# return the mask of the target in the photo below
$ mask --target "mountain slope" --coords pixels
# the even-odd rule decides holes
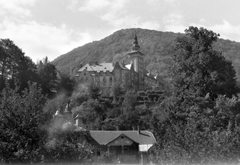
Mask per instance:
[[[71,68],[71,70],[80,68],[81,64],[85,64],[92,61],[96,61],[103,62],[103,61],[110,62],[112,61],[114,55],[127,51],[128,51],[132,44],[133,38],[135,33],[137,34],[139,43],[141,50],[145,55],[145,59],[147,67],[151,71],[162,75],[167,76],[166,70],[167,65],[171,63],[171,58],[172,48],[175,39],[179,36],[184,35],[179,33],[165,32],[157,31],[153,30],[139,29],[124,29],[118,31],[107,37],[99,41],[95,41],[87,44],[83,46],[76,48],[69,52],[56,58],[52,63],[56,65],[58,69],[69,73]],[[237,76],[240,81],[240,43],[227,40],[219,39],[214,46],[217,50],[221,51],[226,58],[232,61],[235,68],[237,72]]]

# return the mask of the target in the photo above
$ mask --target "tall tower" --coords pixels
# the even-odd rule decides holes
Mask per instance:
[[[139,46],[137,37],[136,32],[134,38],[133,43],[128,54],[133,64],[135,72],[139,73],[138,74],[138,83],[140,90],[144,85],[144,72],[145,68],[144,61],[144,55],[140,50],[140,46]]]

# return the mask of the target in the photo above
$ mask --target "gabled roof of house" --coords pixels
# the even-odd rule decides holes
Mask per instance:
[[[94,63],[96,64],[87,64],[83,66],[83,67],[78,70],[78,72],[85,71],[83,70],[90,71],[94,71],[98,72],[102,71],[105,72],[107,71],[112,72],[112,71],[114,67],[112,63],[98,63],[100,64],[96,63],[98,64]]]
[[[140,134],[138,130],[133,130],[131,131],[90,131],[90,134],[93,139],[99,144],[101,145],[105,145],[122,135],[124,135],[132,140],[137,143],[142,144],[152,144],[156,143],[156,141],[154,135],[149,131],[142,130],[141,129]]]
[[[93,71],[92,66],[91,68],[90,64],[86,63],[88,64],[86,64],[77,71],[80,72],[84,70],[91,71]]]

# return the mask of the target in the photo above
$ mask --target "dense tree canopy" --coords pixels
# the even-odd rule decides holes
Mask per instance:
[[[59,77],[58,79],[58,83],[57,92],[60,93],[64,93],[68,96],[72,96],[71,95],[74,89],[75,83],[74,81],[68,74],[60,72],[59,70],[58,72]]]
[[[4,88],[6,82],[11,86],[9,87],[14,88],[17,83],[19,87],[19,91],[25,90],[24,88],[28,87],[28,82],[36,82],[42,89],[43,94],[51,95],[53,91],[64,89],[72,91],[74,85],[72,80],[68,76],[61,74],[58,79],[56,67],[46,58],[42,60],[36,65],[29,57],[25,56],[22,50],[9,39],[1,39],[0,42],[0,91]]]
[[[40,92],[35,83],[35,85],[30,85],[29,90],[25,89],[21,95],[17,93],[18,89],[12,89],[8,86],[5,88],[0,96],[0,128],[1,132],[0,139],[0,158],[7,162],[20,162],[39,161],[41,157],[41,153],[40,151],[46,139],[47,135],[44,129],[44,125],[49,121],[50,117],[49,115],[43,112],[43,108],[45,100],[45,98]]]
[[[174,62],[172,73],[174,85],[174,91],[157,91],[157,89],[148,89],[138,92],[115,83],[111,90],[111,96],[105,97],[98,86],[91,84],[87,86],[79,84],[74,88],[74,82],[71,77],[58,71],[54,65],[46,58],[36,65],[15,45],[9,40],[1,40],[0,51],[0,74],[1,82],[7,81],[6,85],[0,93],[0,163],[11,162],[25,162],[29,163],[38,162],[44,163],[57,162],[71,162],[76,161],[80,163],[92,160],[94,148],[88,142],[89,135],[88,131],[65,131],[54,127],[54,115],[57,110],[63,112],[68,102],[73,117],[80,116],[82,120],[82,127],[86,129],[103,130],[130,130],[139,128],[152,131],[158,143],[151,148],[150,157],[157,164],[181,163],[185,164],[194,163],[217,163],[221,162],[234,163],[239,160],[240,143],[239,141],[240,115],[239,111],[240,101],[236,88],[235,72],[231,63],[224,58],[219,51],[215,50],[214,45],[219,35],[209,30],[203,28],[189,27],[185,32],[186,34],[175,41],[173,58]],[[21,84],[27,84],[25,90]],[[37,83],[26,83],[33,80]],[[54,91],[53,98],[49,97]]]
[[[47,57],[42,60],[38,62],[37,67],[37,72],[39,76],[39,81],[41,85],[42,90],[44,94],[48,94],[50,95],[54,92],[56,92],[58,84],[57,79],[57,72],[56,67],[52,64],[50,62]]]
[[[3,89],[4,85],[5,85],[5,81],[8,81],[12,87],[13,87],[15,83],[19,83],[20,85],[20,89],[18,90],[23,90],[27,85],[28,81],[37,81],[36,66],[29,57],[25,56],[21,49],[17,46],[11,40],[7,39],[1,39],[0,42],[0,90]]]
[[[199,96],[204,96],[208,93],[212,99],[219,94],[225,94],[229,96],[237,92],[236,83],[235,71],[230,61],[226,60],[224,56],[220,52],[213,49],[213,44],[217,39],[219,35],[209,30],[202,28],[192,27],[188,27],[190,28],[185,30],[186,36],[181,37],[177,38],[175,46],[175,50],[173,58],[174,63],[173,72],[174,84],[177,89],[181,91],[188,90],[194,93]]]

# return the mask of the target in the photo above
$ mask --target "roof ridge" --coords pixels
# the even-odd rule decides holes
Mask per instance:
[[[95,71],[92,67],[90,63],[89,66],[93,69],[91,70]]]

